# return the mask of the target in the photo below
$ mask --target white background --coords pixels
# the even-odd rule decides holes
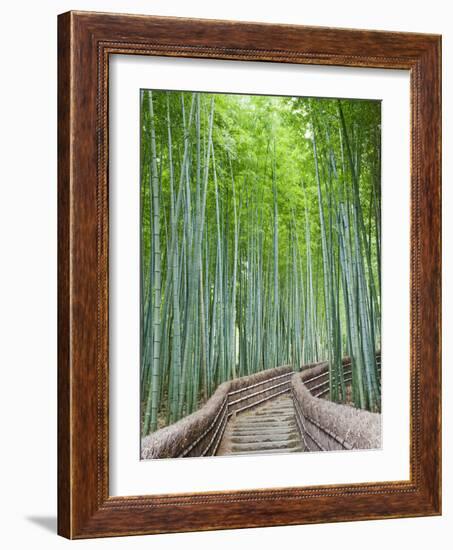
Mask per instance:
[[[110,69],[110,186],[109,190],[111,231],[109,240],[110,258],[110,495],[127,495],[263,488],[409,479],[409,226],[410,194],[409,190],[410,114],[409,72],[374,69],[332,68],[283,64],[183,59],[135,56],[113,56]],[[165,89],[190,89],[230,92],[325,96],[335,93],[338,97],[382,99],[382,123],[382,348],[383,360],[382,449],[370,451],[315,453],[239,457],[176,459],[137,461],[140,433],[139,356],[139,202],[139,88]]]
[[[451,548],[449,534],[453,519],[453,475],[448,467],[452,462],[451,443],[452,399],[445,399],[453,389],[450,365],[453,359],[448,329],[452,324],[452,298],[447,281],[453,278],[451,251],[452,209],[452,160],[444,159],[444,327],[444,335],[444,517],[259,529],[75,542],[66,541],[55,536],[56,496],[56,65],[56,14],[69,9],[80,9],[318,25],[443,33],[444,76],[444,151],[452,151],[453,119],[451,112],[453,40],[452,16],[448,11],[450,2],[437,0],[404,2],[382,0],[378,3],[346,0],[338,1],[297,2],[290,0],[275,2],[232,0],[225,2],[161,0],[149,1],[43,1],[39,2],[9,2],[2,5],[2,80],[0,89],[1,183],[0,214],[1,269],[0,274],[0,364],[3,372],[0,390],[1,444],[0,476],[2,547],[10,549],[28,547],[50,549],[73,545],[84,548],[101,547],[170,549],[177,545],[193,548],[240,548],[314,545],[318,548],[378,549],[403,545],[412,549]]]

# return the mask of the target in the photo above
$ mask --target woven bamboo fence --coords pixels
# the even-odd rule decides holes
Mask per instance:
[[[308,366],[300,373],[294,373],[291,379],[291,392],[295,408],[297,425],[306,451],[321,451],[363,449],[379,449],[381,445],[381,415],[358,409],[348,405],[337,404],[321,398],[328,392],[328,363],[324,362]],[[351,364],[346,358],[343,362],[346,383],[351,380]]]

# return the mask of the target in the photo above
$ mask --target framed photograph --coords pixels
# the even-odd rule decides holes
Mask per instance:
[[[79,12],[59,15],[58,195],[59,211],[58,531],[67,539],[432,515],[441,514],[440,228],[441,198],[441,38],[435,35]]]

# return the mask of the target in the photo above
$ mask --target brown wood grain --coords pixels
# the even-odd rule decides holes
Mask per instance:
[[[341,521],[441,514],[441,437],[440,302],[441,152],[440,118],[441,100],[440,80],[441,38],[431,35],[142,16],[71,12],[59,16],[58,111],[58,252],[59,256],[58,363],[58,532],[67,538],[77,538]],[[110,54],[134,54],[348,66],[409,70],[411,74],[411,360],[411,426],[410,481],[277,489],[131,497],[109,497],[108,482],[108,60]]]

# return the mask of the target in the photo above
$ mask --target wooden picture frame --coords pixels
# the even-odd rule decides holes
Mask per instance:
[[[441,38],[436,35],[355,30],[81,12],[60,14],[58,24],[58,295],[58,533],[69,538],[80,538],[298,524],[436,515],[441,514],[441,235]],[[127,497],[109,497],[108,424],[109,349],[108,222],[108,108],[109,58],[110,54],[204,58],[410,70],[411,120],[410,351],[410,480],[342,485]]]

